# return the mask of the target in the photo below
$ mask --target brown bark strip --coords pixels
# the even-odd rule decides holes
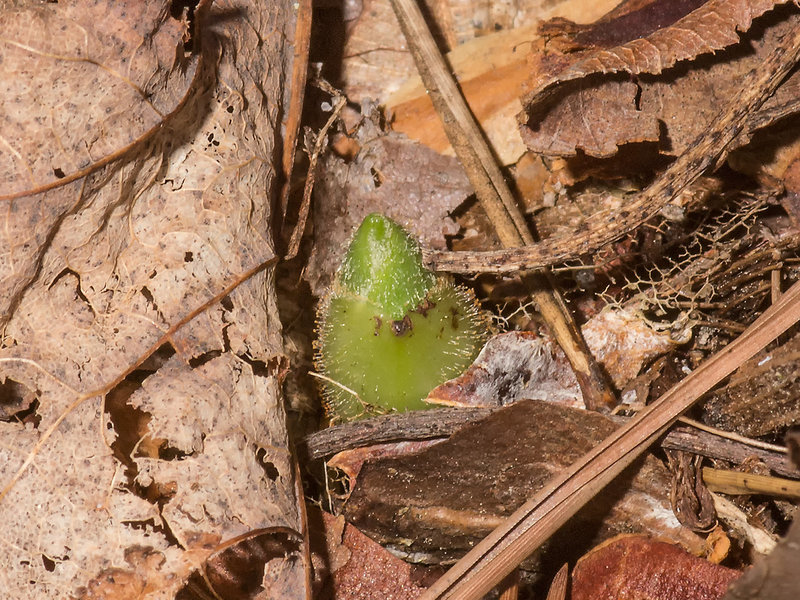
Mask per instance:
[[[387,414],[327,428],[306,436],[298,445],[298,450],[306,454],[308,460],[315,460],[347,450],[380,443],[405,440],[421,440],[447,437],[462,427],[488,416],[498,408],[443,408],[429,410]]]
[[[778,86],[797,61],[800,54],[800,37],[796,26],[751,77],[752,83],[744,86],[742,92],[725,107],[714,121],[695,141],[686,152],[677,159],[627,206],[620,211],[603,211],[592,216],[591,223],[586,223],[570,234],[554,236],[536,244],[523,247],[481,252],[448,252],[424,251],[424,261],[434,270],[462,273],[508,273],[528,269],[540,268],[578,258],[616,240],[650,219],[708,169],[718,164],[726,155],[731,143],[741,132],[752,130],[757,118],[757,111]]]
[[[392,5],[418,69],[433,104],[442,121],[444,129],[457,157],[464,167],[480,202],[497,231],[502,244],[507,248],[533,243],[534,239],[475,120],[446,65],[437,47],[415,0],[392,0]],[[534,300],[553,335],[566,354],[576,375],[588,408],[599,410],[615,405],[616,399],[599,366],[592,356],[579,330],[549,275],[541,268],[525,277]]]
[[[631,421],[619,429],[560,476],[555,477],[539,492],[457,563],[422,596],[421,600],[449,599],[478,600],[569,519],[601,489],[660,437],[675,420],[700,397],[800,319],[800,283],[796,283],[738,338],[713,356],[687,377],[642,411]],[[800,52],[800,26],[795,31],[793,48]]]
[[[484,418],[499,408],[444,408],[384,415],[328,428],[308,435],[298,445],[298,450],[304,454],[308,460],[318,460],[346,450],[387,442],[447,438],[461,428]],[[753,447],[745,443],[722,438],[717,435],[685,426],[674,427],[660,442],[662,448],[688,452],[719,460],[724,460],[739,464],[754,456],[778,475],[800,479],[800,472],[786,456],[773,451]]]

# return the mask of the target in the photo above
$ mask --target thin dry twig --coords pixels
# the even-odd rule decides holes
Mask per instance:
[[[333,94],[333,105],[329,119],[317,134],[313,149],[309,156],[309,162],[308,175],[306,179],[301,206],[299,210],[298,221],[293,231],[284,260],[290,260],[297,255],[310,211],[311,197],[314,185],[317,163],[327,141],[327,132],[338,118],[341,111],[346,104],[346,98],[331,87],[329,91]]]
[[[504,247],[511,248],[535,242],[490,149],[439,51],[415,0],[392,0],[392,4],[421,77],[456,155],[463,166],[482,206],[493,224]],[[566,355],[576,375],[587,407],[597,410],[616,405],[616,398],[602,371],[586,345],[581,333],[549,274],[541,268],[525,276],[526,282],[543,318]]]
[[[295,159],[305,96],[313,8],[311,0],[299,0],[297,4],[297,23],[293,46],[293,56],[290,88],[292,92],[285,125],[286,137],[283,148],[282,163],[283,182],[280,194],[280,211],[279,216],[281,220],[285,219],[288,206],[292,175]]]
[[[788,449],[784,447],[743,436],[734,432],[725,431],[718,428],[709,426],[690,418],[680,416],[679,421],[698,429],[728,439],[744,444],[765,450],[784,454],[788,454]]]
[[[343,451],[382,443],[413,440],[440,439],[448,437],[460,429],[483,419],[501,408],[461,407],[457,408],[444,408],[383,415],[334,426],[308,435],[298,443],[297,448],[310,461],[321,459]],[[674,427],[660,442],[662,448],[689,452],[718,460],[740,463],[749,457],[755,457],[777,474],[800,479],[800,471],[794,467],[788,458],[786,448],[762,442],[727,432],[681,417],[678,421],[685,421],[695,427]]]

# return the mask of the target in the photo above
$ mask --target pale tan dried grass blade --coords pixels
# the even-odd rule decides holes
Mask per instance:
[[[568,578],[569,572],[567,563],[565,563],[559,570],[554,577],[548,592],[547,599],[545,600],[565,600],[568,586]]]

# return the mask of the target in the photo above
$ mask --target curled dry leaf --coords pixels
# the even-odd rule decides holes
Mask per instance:
[[[764,58],[781,40],[796,18],[797,11],[789,6],[761,17],[780,2],[710,0],[693,10],[692,3],[675,4],[657,0],[637,10],[578,31],[572,29],[567,36],[574,52],[533,53],[531,57],[533,71],[523,103],[526,109],[522,131],[524,141],[533,151],[554,155],[574,155],[579,149],[591,156],[603,158],[615,155],[618,146],[628,143],[649,142],[656,144],[658,152],[672,156],[679,155],[690,145],[716,113],[720,105],[740,88],[742,78],[761,65]],[[791,79],[783,93],[779,92],[761,110],[766,114],[795,94],[796,85]],[[614,75],[622,72],[637,76],[636,82],[623,81]],[[686,13],[664,11],[665,4],[683,7]],[[761,128],[775,118],[757,124]]]
[[[199,3],[192,17],[171,13],[169,3],[8,3],[0,10],[2,95],[0,169],[4,208],[0,239],[0,312],[5,322],[0,349],[0,378],[28,410],[0,420],[0,518],[4,524],[0,560],[4,598],[116,597],[170,598],[219,544],[253,530],[278,526],[300,532],[301,519],[279,392],[282,343],[270,267],[275,259],[269,232],[271,190],[277,189],[274,164],[292,54],[295,8],[288,2],[228,4],[228,18],[217,19],[210,2]],[[293,593],[304,598],[303,563],[288,561],[270,574],[276,587],[291,582]],[[103,403],[107,393],[116,397],[114,412]]]
[[[577,407],[583,405],[582,396],[577,380],[563,352],[552,340],[523,332],[509,332],[491,338],[474,363],[464,374],[435,388],[425,401],[437,404],[481,406],[506,405],[523,398],[541,399]],[[617,388],[622,389],[636,377],[643,366],[675,347],[669,332],[656,332],[630,309],[618,310],[608,309],[593,318],[581,329],[588,346]]]

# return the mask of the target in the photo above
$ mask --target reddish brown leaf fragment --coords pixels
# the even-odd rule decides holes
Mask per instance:
[[[682,154],[714,117],[721,105],[741,88],[741,79],[760,66],[764,58],[782,39],[793,24],[792,9],[787,7],[762,18],[743,38],[742,42],[717,54],[697,57],[691,65],[680,65],[656,77],[642,75],[636,84],[614,81],[580,80],[568,83],[552,90],[561,100],[549,109],[547,104],[531,106],[529,126],[521,128],[523,139],[531,150],[546,154],[573,155],[578,148],[595,157],[607,157],[614,153],[617,145],[647,141],[658,142],[658,151],[671,156]],[[642,123],[650,125],[649,138],[642,135]]]
[[[522,128],[522,138],[532,151],[552,155],[573,155],[579,149],[591,156],[602,158],[614,154],[618,145],[645,141],[658,142],[659,151],[670,156],[681,154],[716,114],[720,106],[741,88],[741,79],[760,66],[765,58],[780,41],[793,24],[793,9],[778,10],[763,18],[740,38],[735,29],[742,20],[742,16],[709,11],[710,2],[671,27],[655,31],[646,39],[635,39],[614,48],[595,47],[572,54],[537,54],[532,57],[534,73],[551,73],[550,86],[542,96],[528,95],[527,126]],[[585,79],[589,74],[625,71],[641,75],[636,84],[610,80]],[[607,28],[617,31],[617,20],[592,28],[596,37]],[[695,61],[690,65],[677,64],[671,59],[660,65],[663,58],[678,57]],[[730,37],[717,38],[730,26]],[[697,49],[696,56],[684,55],[691,48]],[[589,64],[594,64],[595,70],[581,70]],[[666,66],[673,67],[668,73],[659,74]],[[573,43],[586,43],[577,36]]]
[[[601,85],[579,82],[554,111],[523,128],[521,134],[524,142],[533,151],[549,155],[573,155],[577,147],[593,157],[604,158],[616,154],[619,142],[658,142],[660,135],[659,121],[654,115],[639,111],[635,104],[639,88],[632,82],[611,82]]]
[[[577,30],[573,40],[582,47],[603,47],[608,48],[620,45],[638,38],[643,38],[675,23],[704,4],[706,0],[629,0],[621,3],[618,7],[591,26]]]
[[[533,104],[541,93],[555,84],[585,77],[593,73],[611,73],[620,72],[657,74],[681,61],[692,59],[702,54],[717,51],[739,42],[738,32],[747,31],[754,19],[782,2],[767,0],[710,0],[669,27],[657,30],[647,37],[634,39],[624,44],[611,48],[598,47],[571,55],[567,60],[557,55],[547,56],[533,55],[534,67],[529,86],[530,92],[526,97],[524,104]]]
[[[577,563],[572,575],[572,600],[617,600],[623,598],[634,598],[638,600],[711,600],[722,597],[729,583],[739,576],[738,571],[717,565],[691,555],[677,546],[639,536],[625,536],[608,542],[593,550]]]
[[[317,576],[328,575],[322,591],[316,595],[323,600],[415,600],[426,587],[419,582],[415,567],[392,555],[378,544],[367,537],[352,525],[346,523],[342,517],[335,517],[325,512],[313,512],[309,514],[324,532],[324,541],[320,539],[311,540],[318,568]]]

